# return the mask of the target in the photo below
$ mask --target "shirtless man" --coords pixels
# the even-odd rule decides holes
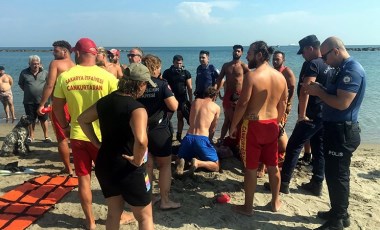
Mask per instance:
[[[13,80],[11,76],[5,73],[5,68],[2,66],[0,66],[0,100],[3,104],[6,117],[6,121],[8,121],[12,116],[12,120],[13,122],[16,118],[14,110],[13,99],[13,97],[11,89],[13,82]]]
[[[224,118],[224,122],[221,131],[220,139],[222,142],[227,132],[231,122],[234,110],[233,105],[232,98],[234,94],[240,95],[241,89],[242,89],[243,75],[249,71],[248,66],[240,60],[243,53],[243,47],[240,45],[234,45],[232,54],[233,60],[229,62],[223,64],[220,74],[217,80],[217,90],[219,91],[223,85],[224,76],[226,76],[225,85],[226,83],[225,90],[223,100]]]
[[[51,61],[49,68],[48,78],[47,79],[43,91],[41,100],[38,107],[37,112],[40,115],[45,115],[42,111],[46,103],[47,103],[53,92],[57,78],[61,73],[69,69],[75,65],[71,58],[71,45],[66,41],[62,40],[60,41],[56,41],[52,44],[53,48],[53,53],[55,60]],[[65,166],[64,171],[70,175],[73,175],[73,170],[70,163],[70,150],[68,142],[68,136],[67,138],[64,131],[59,125],[57,119],[54,112],[52,112],[51,115],[52,124],[56,134],[58,145],[58,151]],[[70,117],[66,104],[65,108],[65,112],[66,120],[70,122]]]
[[[182,175],[185,163],[185,160],[191,161],[191,171],[194,171],[198,168],[205,168],[211,171],[219,171],[219,160],[216,151],[209,138],[210,134],[215,132],[220,112],[220,107],[215,102],[218,93],[216,89],[211,86],[206,90],[204,99],[200,98],[195,99],[192,104],[190,114],[190,126],[186,135],[182,141],[178,154],[179,158],[176,171],[177,175]]]
[[[101,67],[105,69],[109,72],[113,74],[116,78],[120,79],[123,75],[122,69],[120,65],[113,63],[109,62],[107,58],[108,54],[108,51],[103,47],[98,47],[98,52],[96,60],[96,64]]]
[[[278,124],[281,120],[285,111],[288,91],[286,81],[282,74],[272,68],[269,64],[270,55],[273,51],[263,40],[252,43],[247,54],[248,65],[250,69],[256,68],[255,70],[246,74],[244,78],[242,90],[239,100],[236,106],[230,129],[230,136],[235,139],[237,135],[237,125],[242,121],[240,138],[242,159],[245,167],[244,185],[245,195],[245,201],[244,205],[233,206],[233,210],[238,213],[249,216],[253,215],[253,200],[257,182],[256,175],[260,157],[263,162],[267,165],[272,194],[271,209],[273,212],[277,212],[281,205],[279,197],[280,181],[280,173],[277,164],[277,156],[279,127]]]
[[[279,167],[281,167],[285,157],[286,146],[288,141],[288,137],[285,131],[285,127],[289,113],[290,113],[296,83],[296,79],[294,74],[292,70],[288,67],[284,65],[285,61],[285,53],[278,50],[276,50],[273,55],[272,61],[273,67],[281,73],[286,80],[288,89],[288,98],[285,113],[280,123],[281,130],[280,135],[278,139],[278,147],[279,163]],[[261,163],[258,168],[257,177],[260,178],[264,176],[265,172],[265,165]]]

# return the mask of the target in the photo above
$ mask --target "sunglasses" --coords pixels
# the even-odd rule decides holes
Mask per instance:
[[[327,53],[326,53],[322,55],[323,62],[324,61],[326,61],[328,56],[335,48],[330,49]]]
[[[137,54],[127,54],[128,57],[135,58],[133,57],[137,56],[141,57],[141,55]]]

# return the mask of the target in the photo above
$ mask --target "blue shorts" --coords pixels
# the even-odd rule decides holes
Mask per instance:
[[[191,134],[187,134],[183,139],[181,142],[181,145],[178,154],[179,157],[189,161],[194,157],[198,157],[200,160],[204,161],[208,161],[217,162],[218,158],[217,153],[214,147],[211,143],[208,137],[204,136],[195,135]]]

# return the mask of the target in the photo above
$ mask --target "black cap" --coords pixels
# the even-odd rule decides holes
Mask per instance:
[[[300,48],[298,52],[296,53],[299,55],[303,53],[303,51],[304,47],[318,45],[319,47],[320,43],[320,42],[316,36],[317,35],[310,35],[308,36],[307,36],[300,40],[299,43]]]
[[[5,70],[4,66],[0,66],[0,70]]]

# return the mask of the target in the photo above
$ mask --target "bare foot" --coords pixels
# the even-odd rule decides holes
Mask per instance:
[[[89,224],[86,223],[85,225],[85,229],[88,230],[95,230],[96,228],[96,224],[95,223]]]
[[[163,202],[161,198],[161,200],[160,209],[163,210],[170,210],[177,209],[181,207],[181,204],[179,203],[174,202],[170,200],[166,203]]]
[[[193,174],[198,167],[198,160],[196,158],[192,158],[191,165],[190,169],[189,170],[190,174]]]
[[[281,203],[279,199],[275,201],[272,200],[271,203],[271,208],[272,212],[278,212],[281,206]]]
[[[179,162],[176,168],[176,174],[179,175],[183,175],[184,168],[185,164],[185,161],[182,157],[179,161]]]
[[[120,219],[120,225],[124,225],[132,223],[136,221],[136,220],[132,212],[128,212],[124,211],[123,212]]]
[[[253,209],[251,208],[247,209],[244,205],[234,205],[233,207],[232,205],[232,210],[237,213],[242,215],[249,216],[253,216]]]

